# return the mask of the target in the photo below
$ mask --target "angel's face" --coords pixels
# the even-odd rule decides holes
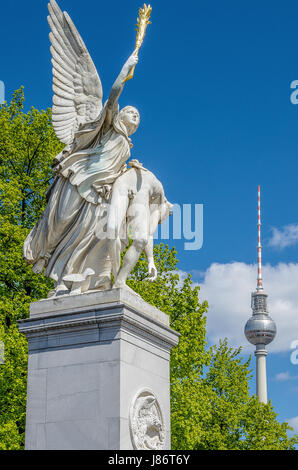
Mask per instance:
[[[120,114],[121,120],[126,127],[129,135],[135,133],[140,123],[140,116],[138,110],[133,107],[129,106],[121,110]]]

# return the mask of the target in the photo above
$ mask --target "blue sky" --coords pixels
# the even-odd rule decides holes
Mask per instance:
[[[286,2],[268,0],[244,2],[232,0],[196,1],[152,0],[153,14],[133,80],[127,83],[120,101],[121,107],[131,103],[140,110],[142,122],[137,134],[133,137],[134,147],[132,154],[157,175],[164,185],[168,199],[176,203],[204,204],[204,245],[200,251],[184,251],[184,241],[169,242],[177,247],[180,271],[194,273],[194,280],[202,282],[202,295],[210,293],[210,318],[225,314],[237,327],[238,336],[233,329],[222,330],[223,336],[234,337],[234,343],[246,345],[241,328],[250,314],[250,293],[255,287],[251,266],[256,260],[256,218],[257,184],[262,188],[263,261],[268,264],[267,287],[270,301],[272,295],[272,315],[281,326],[280,337],[268,358],[268,376],[269,394],[281,420],[297,417],[298,367],[290,363],[290,342],[298,338],[298,298],[295,293],[298,285],[297,205],[298,199],[298,107],[290,102],[290,83],[298,78],[298,55],[297,2],[290,0]],[[0,80],[4,81],[8,101],[15,89],[24,84],[27,107],[45,108],[51,106],[51,70],[48,34],[46,0],[31,0],[27,2],[17,1],[1,3],[1,28],[0,33],[1,57]],[[59,0],[59,6],[68,11],[83,37],[101,76],[106,98],[114,80],[134,46],[137,11],[142,2],[134,0],[106,2],[95,0]],[[237,263],[243,263],[243,282],[238,288],[238,295],[233,292],[233,276],[238,279]],[[211,342],[221,336],[220,332],[211,321],[209,336]],[[228,292],[221,279],[230,275],[229,295],[217,296],[218,291]],[[241,323],[231,313],[236,294]],[[274,227],[279,237],[272,239]],[[218,269],[223,272],[219,282]],[[293,229],[285,229],[291,223]]]

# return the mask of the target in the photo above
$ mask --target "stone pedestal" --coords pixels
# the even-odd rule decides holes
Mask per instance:
[[[26,335],[29,345],[28,387],[26,427],[26,449],[47,450],[82,450],[86,449],[127,450],[138,448],[156,448],[170,449],[170,412],[169,361],[171,348],[178,343],[178,333],[170,329],[168,316],[145,302],[139,297],[123,289],[114,289],[109,291],[87,293],[76,296],[66,296],[45,300],[31,304],[30,318],[20,321],[19,330]]]

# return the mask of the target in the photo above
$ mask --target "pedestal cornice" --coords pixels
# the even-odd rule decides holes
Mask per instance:
[[[63,296],[53,299],[43,300],[30,305],[30,318],[19,321],[19,329],[27,338],[30,344],[34,338],[44,338],[51,335],[61,334],[68,335],[95,329],[108,329],[114,336],[114,330],[128,331],[133,334],[155,342],[166,349],[170,349],[177,344],[180,335],[169,327],[169,316],[145,302],[140,297],[122,289],[114,289],[109,291],[88,293],[75,296]],[[100,341],[100,338],[93,334],[94,341]],[[50,347],[46,343],[43,347]],[[39,348],[42,345],[39,340]],[[104,340],[108,338],[107,333]]]

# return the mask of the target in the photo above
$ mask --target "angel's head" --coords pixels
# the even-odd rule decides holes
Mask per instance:
[[[130,135],[134,134],[137,130],[140,124],[140,115],[137,109],[131,106],[126,106],[126,107],[122,109],[119,113],[119,118],[121,122],[125,127],[127,131],[127,134]]]

